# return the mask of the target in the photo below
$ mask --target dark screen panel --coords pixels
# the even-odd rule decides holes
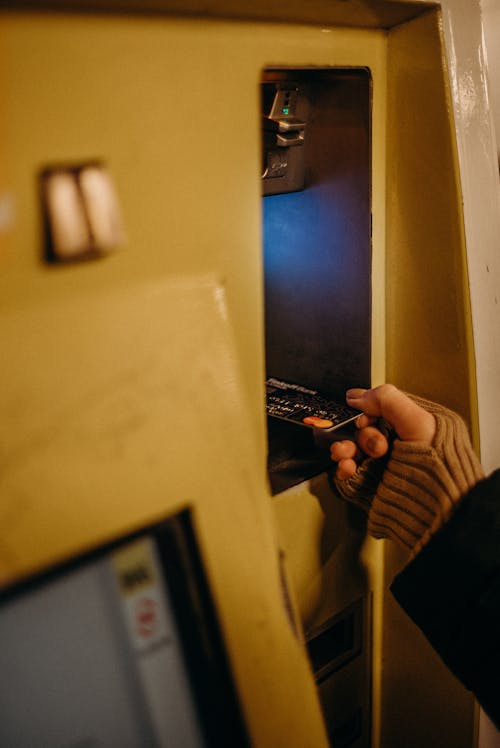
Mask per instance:
[[[349,386],[368,386],[370,381],[371,233],[370,182],[370,118],[371,78],[368,70],[338,71],[309,71],[282,71],[282,76],[302,80],[309,99],[310,113],[305,139],[306,187],[302,192],[269,196],[263,199],[263,233],[265,276],[266,350],[267,374],[342,397]],[[273,70],[273,79],[280,74]]]

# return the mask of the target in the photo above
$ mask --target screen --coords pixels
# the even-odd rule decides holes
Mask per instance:
[[[197,551],[189,517],[186,513],[142,534],[3,595],[0,601],[0,745],[15,748],[116,748],[154,746],[181,746],[185,748],[248,744],[219,631]]]
[[[371,155],[370,137],[371,79],[368,70],[331,70],[273,71],[273,78],[290,76],[308,94],[309,112],[303,148],[305,161],[305,183],[303,191],[286,194],[273,194],[263,198],[263,232],[265,287],[266,359],[267,377],[274,377],[331,395],[343,403],[346,388],[357,386],[369,386],[371,366]]]

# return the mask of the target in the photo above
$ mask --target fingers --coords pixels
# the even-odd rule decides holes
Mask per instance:
[[[359,447],[366,455],[376,458],[380,457],[387,453],[389,446],[387,438],[376,428],[372,426],[368,426],[368,427],[361,429],[357,439]]]
[[[360,457],[365,456],[377,458],[383,456],[387,451],[389,447],[387,439],[379,430],[372,426],[368,426],[359,430],[357,438],[357,444],[350,440],[341,441],[333,443],[330,447],[331,456],[334,461],[338,463],[337,468],[337,478],[343,480],[351,476],[356,472],[357,466],[357,461]]]
[[[360,430],[357,436],[357,445],[354,441],[348,440],[334,442],[330,447],[331,456],[334,461],[339,462],[345,459],[355,459],[360,456],[359,450],[361,450],[364,454],[375,458],[383,456],[387,451],[389,446],[387,438],[376,428],[372,426],[369,426]]]
[[[344,480],[354,475],[357,469],[357,463],[352,459],[342,459],[338,464],[336,473],[338,480]]]
[[[350,440],[345,440],[332,443],[330,446],[330,451],[332,460],[338,463],[337,468],[336,475],[339,480],[343,480],[352,476],[356,471],[357,467],[356,458],[359,453],[356,444]]]
[[[386,454],[389,448],[387,437],[375,426],[378,418],[382,418],[394,428],[400,439],[410,441],[416,441],[432,444],[436,427],[434,417],[399,390],[392,385],[383,385],[370,390],[360,389],[351,389],[345,394],[349,405],[364,412],[357,420],[357,443],[349,440],[333,443],[330,448],[332,459],[337,463],[337,477],[342,480],[353,475],[357,469],[357,464],[362,456],[378,458]]]
[[[357,451],[357,445],[353,441],[349,440],[345,440],[332,443],[330,447],[331,456],[334,461],[338,462],[344,459],[355,458]]]
[[[433,416],[415,403],[408,397],[394,386],[389,384],[385,384],[370,390],[358,389],[351,389],[346,394],[346,399],[349,405],[362,411],[370,418],[382,417],[391,424],[401,439],[409,441],[422,441],[431,445],[435,432],[435,421]]]

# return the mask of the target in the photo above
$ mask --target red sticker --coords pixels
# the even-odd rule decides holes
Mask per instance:
[[[135,612],[136,630],[139,636],[145,639],[151,638],[156,632],[158,624],[157,603],[154,599],[145,597],[139,599],[135,606]]]

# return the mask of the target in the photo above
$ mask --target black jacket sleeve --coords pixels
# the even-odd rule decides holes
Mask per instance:
[[[476,697],[488,715],[500,730],[500,469],[475,486],[464,498],[453,516],[445,526],[396,578],[391,587],[393,594],[403,608],[419,627],[449,668]]]

